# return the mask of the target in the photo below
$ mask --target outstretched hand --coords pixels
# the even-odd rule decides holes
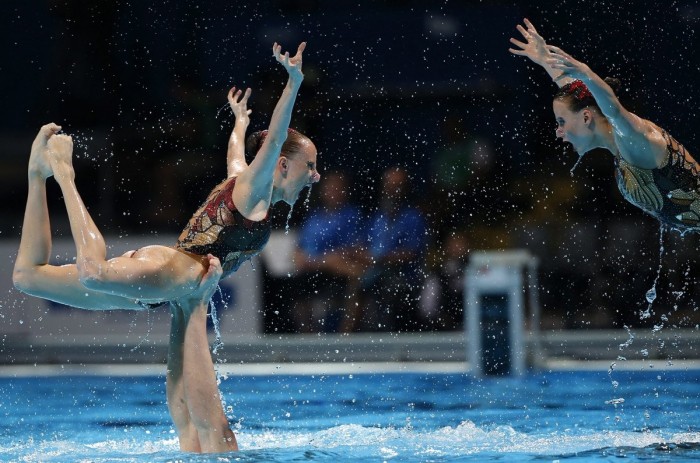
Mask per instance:
[[[510,42],[519,48],[509,48],[510,52],[516,55],[527,57],[537,64],[542,66],[545,65],[547,60],[550,56],[550,52],[544,39],[537,31],[533,24],[528,19],[524,19],[526,28],[521,25],[517,25],[516,27],[526,41],[526,43],[511,37]]]
[[[549,57],[546,62],[552,69],[556,69],[562,71],[562,75],[568,77],[575,79],[583,79],[589,74],[590,68],[585,64],[575,59],[570,55],[558,47],[549,45],[547,47],[550,53]]]
[[[302,42],[298,47],[296,54],[291,59],[288,52],[281,54],[282,47],[275,42],[273,45],[273,55],[277,61],[281,63],[287,71],[290,77],[294,79],[303,80],[302,65],[302,54],[306,46],[306,42]]]
[[[249,123],[249,116],[253,111],[247,108],[247,102],[251,94],[251,89],[247,88],[244,93],[239,89],[237,91],[235,86],[231,88],[228,94],[228,100],[233,113],[237,121],[243,122],[247,126]]]

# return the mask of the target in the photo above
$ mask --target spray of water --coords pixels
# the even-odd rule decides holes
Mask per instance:
[[[215,338],[212,350],[212,353],[216,355],[223,346],[224,345],[222,340],[220,328],[220,323],[218,315],[216,306],[211,299],[209,303],[210,307],[210,314],[214,328],[215,332]],[[220,286],[217,286],[217,291],[220,296],[222,301],[224,301],[223,294]]]
[[[646,293],[646,300],[648,304],[646,309],[640,313],[640,319],[644,320],[651,317],[652,313],[652,305],[655,300],[657,295],[656,288],[657,283],[661,273],[663,263],[664,247],[663,242],[665,230],[665,226],[661,225],[660,230],[659,242],[660,244],[659,265],[657,271],[657,273],[652,286]]]
[[[221,111],[223,111],[225,109],[230,107],[231,106],[227,103],[222,106],[222,107],[217,110],[216,114],[216,118],[218,119],[220,115]]]
[[[149,340],[149,337],[151,333],[153,326],[153,322],[150,316],[150,310],[146,310],[147,316],[146,314],[147,320],[147,330],[145,334],[139,341],[136,346],[135,346],[129,351],[134,352],[141,348],[142,345]]]
[[[570,174],[573,178],[574,175],[574,172],[575,170],[581,162],[584,156],[583,154],[580,154],[577,160],[573,166],[570,170]]]
[[[285,235],[288,235],[289,233],[290,226],[289,224],[292,216],[293,210],[293,205],[291,205],[286,219],[285,231]]]
[[[304,205],[307,211],[308,211],[310,206],[310,202],[312,186],[311,184],[308,186],[307,195],[304,201]]]

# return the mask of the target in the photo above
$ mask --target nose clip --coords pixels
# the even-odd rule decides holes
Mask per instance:
[[[320,174],[317,172],[315,172],[311,177],[311,181],[312,183],[316,183],[316,182],[320,181]]]

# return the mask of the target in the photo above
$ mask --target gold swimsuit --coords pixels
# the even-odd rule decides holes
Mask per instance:
[[[682,232],[691,231],[700,231],[700,176],[698,166],[692,157],[679,142],[662,130],[662,134],[667,144],[667,155],[663,165],[654,169],[644,169],[631,165],[619,156],[615,156],[616,176],[618,187],[626,200],[653,216],[666,225]]]

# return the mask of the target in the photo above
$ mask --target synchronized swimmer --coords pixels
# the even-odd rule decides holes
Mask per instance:
[[[300,44],[294,57],[281,53],[281,46],[274,43],[273,56],[288,72],[288,81],[272,115],[268,130],[251,134],[246,143],[255,156],[249,166],[246,162],[244,141],[250,114],[246,104],[251,91],[230,90],[228,98],[236,119],[227,150],[227,178],[213,189],[203,206],[193,215],[175,246],[148,246],[108,260],[104,239],[89,214],[77,190],[72,162],[73,145],[71,137],[58,133],[61,127],[55,124],[43,125],[32,146],[28,170],[29,188],[20,244],[13,274],[14,285],[25,293],[87,310],[142,309],[169,302],[172,316],[166,387],[169,410],[178,432],[181,450],[197,452],[219,452],[238,449],[237,442],[221,406],[206,331],[207,305],[220,279],[230,274],[264,247],[270,234],[270,207],[278,201],[293,205],[303,188],[321,180],[316,165],[317,149],[309,138],[289,127],[293,106],[302,81],[302,55],[306,43]],[[77,252],[76,265],[50,266],[51,240],[46,193],[46,179],[53,176],[62,191]]]
[[[621,105],[611,85],[615,86],[617,82],[612,79],[602,79],[587,66],[559,48],[547,44],[531,22],[526,19],[525,26],[516,26],[526,42],[513,38],[509,40],[518,48],[510,48],[511,53],[529,58],[544,69],[560,88],[554,96],[553,109],[557,125],[556,136],[569,143],[580,156],[596,148],[604,148],[612,153],[615,161],[617,185],[626,200],[656,218],[664,225],[682,232],[700,231],[700,175],[696,161],[686,149],[668,133],[657,125],[630,112]]]

